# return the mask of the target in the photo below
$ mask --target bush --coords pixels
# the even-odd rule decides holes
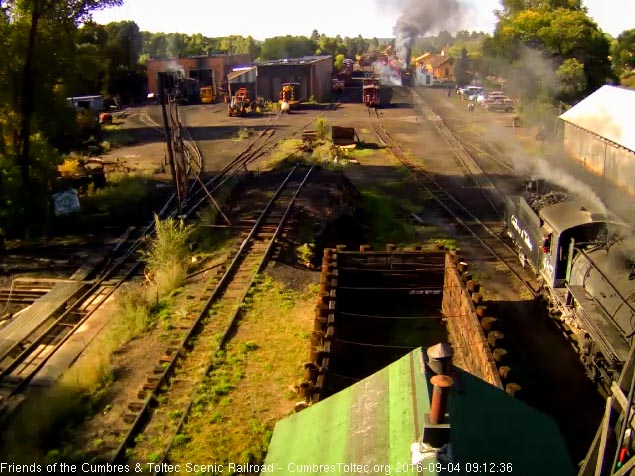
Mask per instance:
[[[126,341],[135,337],[143,333],[149,329],[151,325],[150,307],[146,299],[140,286],[130,285],[126,285],[121,287],[116,296],[119,315],[118,327],[116,330],[120,336],[118,340]]]
[[[146,263],[149,277],[159,297],[163,297],[184,283],[187,272],[187,262],[189,254],[188,240],[194,229],[181,221],[170,219],[162,221],[155,214],[156,235],[146,255]]]
[[[249,138],[251,134],[248,128],[243,127],[239,129],[236,135],[237,139],[244,140]]]
[[[306,265],[310,265],[314,258],[314,254],[315,245],[311,243],[304,243],[296,248],[296,256],[300,262]]]
[[[324,116],[319,116],[316,121],[316,127],[317,137],[321,140],[325,140],[330,137],[331,131],[331,126]]]
[[[58,168],[59,173],[63,177],[70,177],[74,176],[81,175],[83,171],[79,159],[76,157],[67,157],[64,161]]]

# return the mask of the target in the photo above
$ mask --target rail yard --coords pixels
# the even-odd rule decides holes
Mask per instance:
[[[540,262],[529,253],[545,247],[543,222],[564,234],[568,229],[541,215],[529,250],[518,256],[524,237],[509,216],[525,217],[509,207],[510,198],[524,194],[540,161],[535,131],[518,126],[513,113],[474,110],[461,98],[442,88],[380,85],[379,79],[336,80],[338,103],[306,104],[309,92],[305,83],[287,83],[271,110],[263,112],[265,101],[243,107],[248,88],[240,86],[227,105],[206,97],[202,104],[152,104],[128,109],[119,119],[137,143],[111,151],[107,160],[132,170],[165,165],[165,138],[174,170],[156,172],[169,190],[155,208],[159,219],[181,219],[197,228],[197,235],[214,243],[211,251],[191,250],[192,265],[184,285],[170,294],[171,304],[149,330],[112,352],[112,376],[85,414],[41,448],[30,448],[25,423],[62,376],[85,363],[99,345],[123,288],[147,281],[142,253],[159,225],[151,220],[117,231],[109,245],[96,250],[81,246],[82,266],[72,274],[63,258],[53,257],[64,269],[59,275],[23,277],[18,265],[5,271],[11,278],[0,299],[16,309],[0,328],[0,408],[5,426],[6,455],[20,462],[20,450],[33,450],[39,460],[93,461],[130,468],[140,464],[152,474],[168,474],[170,465],[204,461],[210,465],[240,462],[251,468],[243,474],[257,474],[276,421],[319,403],[327,369],[365,368],[351,375],[336,374],[338,381],[353,384],[381,369],[366,361],[355,364],[356,351],[348,351],[344,366],[329,346],[338,337],[334,293],[368,292],[361,298],[347,298],[346,314],[363,320],[363,331],[347,330],[346,343],[353,347],[374,346],[400,355],[432,343],[416,333],[426,326],[399,324],[426,312],[433,321],[435,338],[453,327],[440,312],[441,271],[452,262],[461,273],[481,322],[475,321],[483,351],[496,371],[493,386],[555,419],[574,465],[584,459],[603,415],[602,403],[629,360],[632,315],[632,276],[612,282],[600,268],[580,263],[599,259],[601,232],[576,234],[570,246],[586,240],[599,249],[581,251],[575,265],[553,261],[560,284],[546,286]],[[593,267],[598,286],[609,286],[622,301],[598,302],[615,314],[619,333],[599,323],[583,295],[584,275]],[[326,147],[333,126],[355,129],[355,147]],[[323,56],[288,65],[311,75],[323,68]],[[342,258],[341,274],[351,280],[338,288],[332,260],[339,253]],[[599,223],[615,223],[628,228],[621,209]],[[593,208],[588,196],[577,193],[583,207]],[[345,254],[358,249],[370,258]],[[569,252],[563,243],[553,257]],[[392,288],[388,283],[395,273],[401,276]],[[372,322],[392,318],[390,326]],[[446,339],[457,347],[458,336]]]

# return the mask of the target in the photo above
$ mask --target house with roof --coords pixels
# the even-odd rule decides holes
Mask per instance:
[[[635,108],[635,91],[615,86],[605,85],[561,115],[564,125],[564,146],[572,158],[580,162],[588,170],[635,196],[635,121],[633,121],[633,112]]]
[[[278,422],[274,430],[268,453],[261,474],[295,475],[350,474],[380,474],[429,475],[455,473],[497,473],[533,476],[573,476],[575,471],[556,423],[550,418],[520,401],[499,388],[453,365],[443,349],[444,343],[426,349],[417,348],[371,376]]]
[[[416,67],[426,70],[430,74],[439,79],[453,80],[454,76],[454,59],[443,50],[440,54],[436,54],[426,53],[414,59]]]

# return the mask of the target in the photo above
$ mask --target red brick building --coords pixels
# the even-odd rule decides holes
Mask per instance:
[[[233,68],[243,66],[249,66],[251,62],[251,58],[249,54],[235,54],[233,55],[211,55],[181,58],[149,60],[147,64],[148,88],[148,93],[158,93],[158,72],[175,71],[182,70],[185,77],[198,79],[201,86],[213,85],[215,96],[217,96],[217,92],[227,75]]]

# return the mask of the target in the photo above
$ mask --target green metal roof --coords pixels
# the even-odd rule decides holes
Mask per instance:
[[[429,475],[438,474],[426,460],[420,473],[411,464],[410,444],[421,439],[424,415],[429,412],[429,386],[422,371],[420,347],[364,380],[277,423],[265,463],[269,467],[262,474],[296,475],[351,474],[378,474]],[[573,476],[575,472],[558,428],[553,420],[493,386],[454,367],[455,384],[449,403],[451,430],[450,443],[454,467],[464,474],[478,468],[466,465],[481,462],[478,473],[485,472],[482,463],[488,463],[488,469],[507,469],[499,463],[511,463],[512,475]],[[364,468],[354,467],[349,464],[368,465]]]

